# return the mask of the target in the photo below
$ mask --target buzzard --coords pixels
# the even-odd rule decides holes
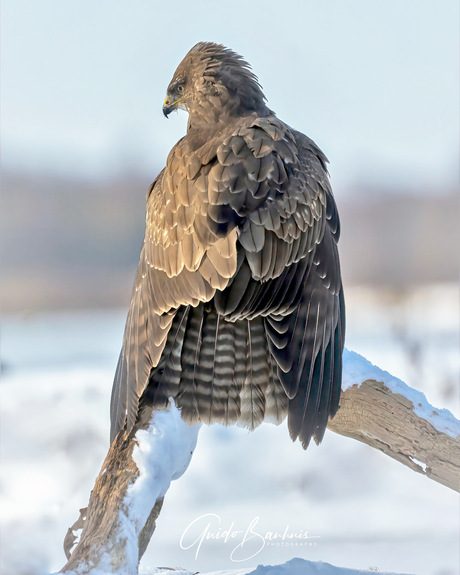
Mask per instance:
[[[148,191],[145,235],[112,392],[111,405],[111,439],[121,430],[130,433],[136,421],[140,405],[146,401],[156,409],[166,409],[172,398],[186,423],[236,423],[253,429],[266,419],[279,423],[287,416],[290,435],[306,448],[312,436],[319,444],[329,421],[339,407],[345,322],[343,293],[337,245],[339,237],[339,218],[328,177],[326,157],[312,140],[284,123],[268,107],[258,79],[241,56],[220,44],[202,42],[193,47],[179,65],[169,85],[163,111],[166,117],[176,108],[189,112],[187,134],[172,148],[165,166]]]

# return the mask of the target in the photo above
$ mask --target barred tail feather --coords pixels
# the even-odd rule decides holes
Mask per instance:
[[[141,401],[150,401],[158,409],[168,408],[168,397],[173,397],[186,423],[220,423],[226,425],[235,423],[253,429],[261,423],[267,415],[278,422],[285,416],[287,401],[271,361],[263,319],[228,321],[207,303],[196,306],[180,309],[171,328],[161,362],[151,373],[148,386]]]

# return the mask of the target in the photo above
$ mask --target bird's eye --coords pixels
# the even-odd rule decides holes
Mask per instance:
[[[177,93],[182,94],[184,93],[184,86],[183,84],[179,84],[176,88]]]

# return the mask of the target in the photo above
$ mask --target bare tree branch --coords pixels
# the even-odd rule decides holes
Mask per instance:
[[[129,435],[121,431],[112,443],[90,496],[88,508],[81,511],[80,517],[68,532],[63,545],[67,556],[75,540],[73,528],[78,529],[83,525],[83,530],[79,541],[61,572],[83,575],[97,569],[103,572],[122,575],[137,575],[137,567],[154,531],[157,518],[162,507],[164,496],[172,480],[179,478],[187,468],[195,447],[199,426],[189,426],[181,419],[179,411],[173,406],[168,411],[152,412],[151,406],[142,406],[137,423]]]
[[[414,470],[456,491],[460,491],[460,444],[459,437],[454,437],[435,428],[431,423],[414,412],[414,406],[410,399],[391,391],[383,382],[367,380],[344,391],[341,397],[340,408],[336,416],[328,423],[328,428],[339,434],[356,439],[379,450]]]

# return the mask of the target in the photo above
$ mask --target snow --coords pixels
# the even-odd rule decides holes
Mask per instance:
[[[417,465],[421,468],[423,472],[426,472],[427,466],[424,462],[422,462],[419,460],[411,456],[408,457]]]
[[[406,398],[413,404],[415,414],[431,423],[435,429],[452,437],[455,438],[460,436],[460,423],[449,410],[436,408],[429,403],[423,393],[409,386],[398,378],[374,365],[367,359],[355,352],[345,348],[343,356],[343,366],[342,389],[345,390],[355,385],[359,385],[365,381],[372,380],[383,383],[389,390]]]
[[[254,569],[248,569],[222,570],[205,573],[201,575],[318,575],[363,575],[377,572],[376,571],[367,571],[336,567],[326,562],[315,562],[306,560],[299,558],[293,558],[285,563],[278,565],[259,565]],[[138,575],[196,575],[196,572],[183,570],[141,569]],[[378,571],[379,575],[396,575],[391,573]]]
[[[203,573],[200,575],[364,575],[377,572],[375,571],[367,571],[337,567],[325,562],[317,562],[309,561],[299,558],[293,558],[285,563],[278,565],[259,565],[254,569],[228,569]],[[192,571],[182,569],[158,568],[141,568],[138,575],[197,575],[197,573]],[[109,569],[103,569],[100,568],[91,570],[91,575],[114,575],[114,572]],[[393,573],[378,571],[379,575],[397,575]],[[67,575],[79,575],[78,573],[72,572],[67,572]]]
[[[110,544],[97,566],[91,570],[92,575],[102,575],[106,573],[118,575],[136,574],[138,563],[138,538],[157,500],[165,495],[172,481],[182,476],[189,464],[196,445],[200,425],[187,425],[182,419],[179,411],[171,400],[169,409],[153,413],[147,430],[137,430],[135,437],[135,444],[132,456],[140,475],[129,485],[119,512],[117,525],[118,531],[114,547]],[[112,553],[116,549],[116,560],[121,558],[119,567],[114,571]],[[81,569],[65,572],[69,575],[78,575]]]
[[[253,434],[236,427],[204,426],[186,475],[171,484],[151,542],[139,569],[142,575],[158,572],[153,566],[183,566],[182,574],[220,572],[243,575],[255,570],[257,565],[282,565],[296,556],[319,569],[321,560],[347,569],[431,575],[458,575],[459,538],[458,495],[363,444],[327,431],[320,448],[313,445],[306,451],[290,440],[286,426],[261,425]],[[85,506],[108,448],[110,392],[126,315],[126,311],[112,312],[65,313],[3,318],[1,396],[1,480],[0,485],[1,575],[43,575],[60,569],[65,562],[62,542],[68,527],[78,518],[78,509]],[[458,288],[438,288],[417,293],[407,308],[378,300],[373,293],[347,289],[347,345],[409,384],[422,390],[434,405],[443,405],[458,414],[456,387],[458,368]],[[196,547],[187,550],[180,547],[181,536],[190,524],[206,512],[219,516],[221,528],[244,532],[257,517],[259,533],[308,530],[317,539],[294,546],[286,541],[272,546],[269,541],[255,558],[239,564],[230,561],[231,550],[241,541],[205,540],[196,559]],[[415,344],[420,353],[414,357]]]
[[[370,573],[370,571],[364,571],[345,568],[338,568],[328,563],[320,562],[312,562],[297,558],[295,558],[282,565],[274,566],[259,566],[247,575],[313,575],[317,574],[324,575],[361,575],[365,573]],[[381,573],[381,575],[390,575],[389,573],[385,574]]]
[[[139,535],[147,520],[157,500],[165,495],[172,481],[181,477],[189,465],[197,440],[200,425],[187,425],[182,419],[179,411],[172,401],[169,410],[154,412],[148,430],[138,430],[135,436],[137,443],[133,450],[133,459],[139,469],[139,475],[136,479],[128,488],[119,517],[129,549],[127,550],[128,564],[133,572],[137,569],[138,559],[138,552],[137,543]]]

